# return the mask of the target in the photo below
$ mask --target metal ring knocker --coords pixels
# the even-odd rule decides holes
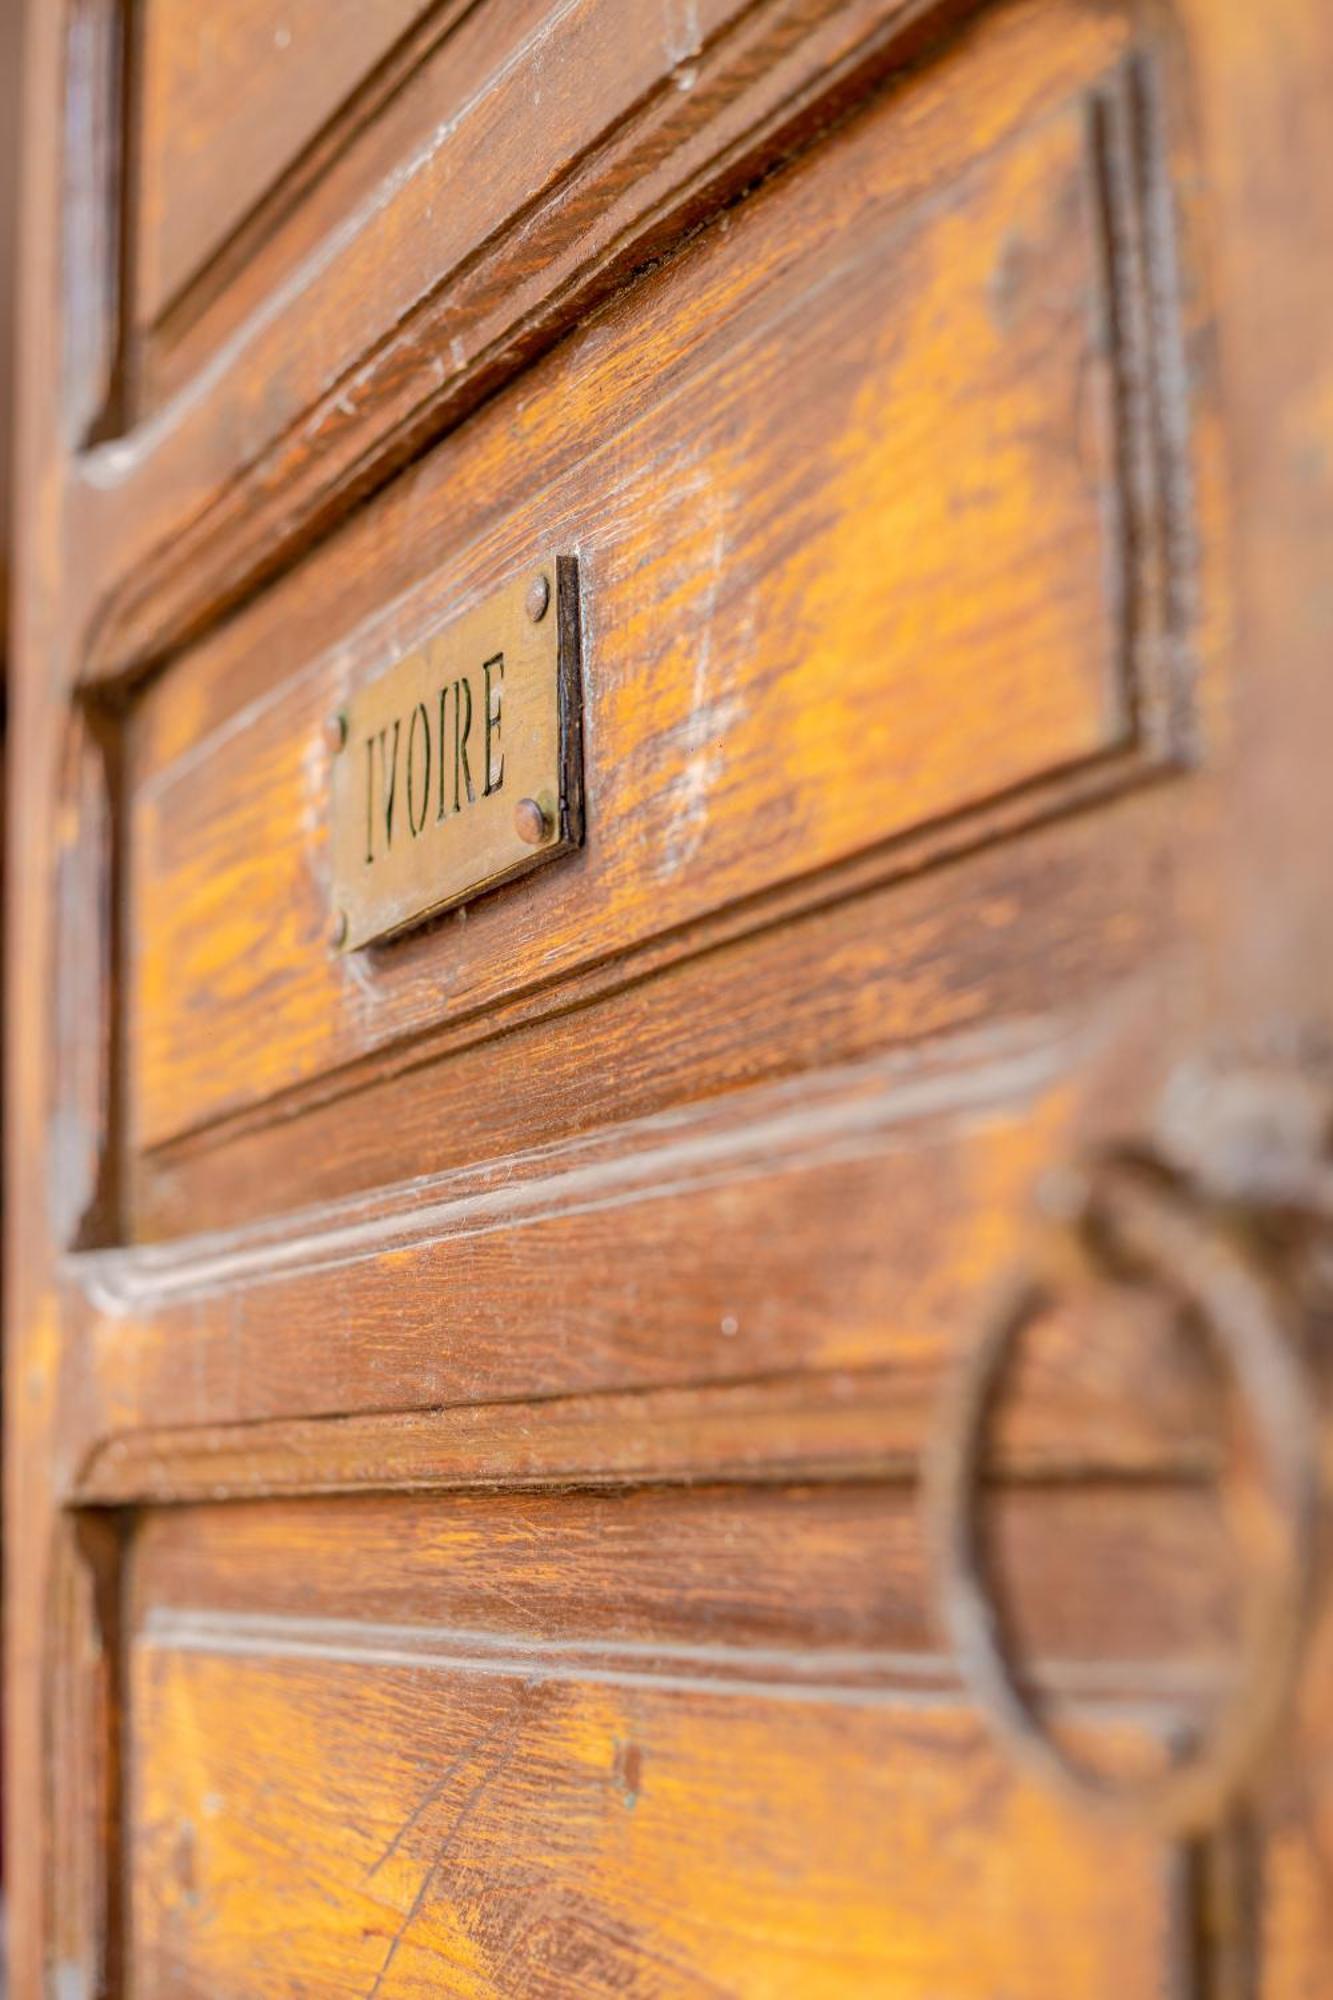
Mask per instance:
[[[1222,1226],[1165,1185],[1130,1168],[1103,1169],[1083,1190],[1075,1223],[1084,1259],[1108,1260],[1162,1283],[1189,1309],[1183,1318],[1209,1337],[1233,1375],[1254,1430],[1277,1523],[1250,1578],[1239,1671],[1207,1735],[1179,1761],[1139,1780],[1114,1781],[1077,1762],[1044,1730],[1037,1705],[1018,1685],[1005,1654],[997,1612],[986,1586],[983,1538],[977,1503],[990,1416],[1008,1364],[1024,1331],[1052,1303],[1054,1285],[1030,1275],[1001,1303],[968,1356],[952,1388],[929,1471],[945,1610],[964,1679],[998,1735],[1022,1765],[1086,1808],[1182,1834],[1213,1824],[1254,1770],[1293,1689],[1312,1586],[1319,1483],[1317,1433],[1305,1381],[1263,1275]]]

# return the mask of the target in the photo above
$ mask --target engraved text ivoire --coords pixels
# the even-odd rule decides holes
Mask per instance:
[[[392,852],[395,840],[419,838],[433,819],[437,823],[504,789],[504,757],[501,745],[505,655],[500,651],[481,663],[477,698],[470,673],[440,684],[430,701],[416,701],[405,718],[398,714],[364,737],[366,810],[365,862],[372,865],[378,853]]]
[[[326,725],[331,752],[331,942],[344,951],[381,940],[567,852],[581,841],[577,571],[573,559],[559,558],[510,582],[356,687],[337,720]]]

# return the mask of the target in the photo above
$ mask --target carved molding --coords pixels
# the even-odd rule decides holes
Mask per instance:
[[[199,634],[228,608],[285,568],[337,522],[631,275],[892,68],[903,65],[978,3],[973,0],[784,0],[740,0],[709,41],[663,68],[650,96],[623,106],[616,122],[557,171],[538,196],[434,283],[428,293],[218,492],[205,509],[131,564],[92,615],[82,674],[86,682],[114,680],[144,671]],[[155,458],[171,456],[172,425],[167,411],[130,477],[152,482]],[[124,506],[125,494],[115,490],[94,495],[98,505]],[[445,186],[458,165],[446,150],[437,167]],[[378,205],[367,226],[382,227]],[[225,401],[225,382],[209,394]]]

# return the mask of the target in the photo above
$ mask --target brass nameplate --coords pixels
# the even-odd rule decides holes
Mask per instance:
[[[392,935],[578,846],[582,837],[577,565],[570,557],[540,563],[397,662],[332,719],[332,942],[350,950]]]

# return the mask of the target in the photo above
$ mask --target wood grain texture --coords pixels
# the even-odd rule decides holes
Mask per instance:
[[[53,1226],[66,1248],[114,1240],[118,1225],[117,1158],[105,1137],[120,1113],[113,1099],[123,1080],[123,1065],[115,1052],[120,1028],[113,1012],[118,984],[115,853],[120,836],[115,817],[119,800],[117,732],[100,712],[80,706],[71,714],[61,751],[54,882],[56,977],[63,1004],[55,1025],[58,1084],[50,1110],[51,1153],[49,1187]]]
[[[61,250],[63,292],[72,306],[62,319],[62,399],[71,435],[84,445],[116,425],[121,415],[127,310],[126,294],[125,169],[129,87],[126,58],[127,14],[119,0],[74,0],[65,18],[66,110],[62,140],[65,193]],[[19,9],[9,12],[17,24]]]
[[[47,1961],[59,1967],[80,1967],[104,1991],[115,1991],[124,1974],[123,1902],[118,1890],[123,1790],[121,1720],[124,1710],[122,1609],[121,1524],[113,1515],[60,1516],[52,1555],[48,1639],[52,1644],[53,1673],[46,1695],[41,1746],[46,1762],[46,1807],[66,1832],[58,1853],[37,1854],[54,1919],[46,1945]]]
[[[176,1990],[249,1990],[257,1954],[267,1981],[313,1979],[324,1990],[396,1990],[603,1991],[627,1979],[650,1991],[921,1990],[920,1981],[1014,1980],[1037,1995],[1062,1956],[1095,1993],[1099,1903],[1081,1869],[1103,1843],[1014,1792],[963,1710],[936,1642],[915,1505],[881,1488],[513,1498],[154,1510],[136,1528],[129,1594],[135,1688],[131,1809],[140,1834],[134,1896],[140,1979]],[[1211,1501],[1198,1496],[1118,1489],[1013,1502],[1003,1512],[1004,1559],[1017,1588],[1017,1623],[1086,1729],[1091,1688],[1116,1720],[1092,1731],[1097,1755],[1153,1755],[1148,1738],[1199,1699],[1227,1620],[1212,1564]],[[1190,1958],[1184,1879],[1162,1855],[1143,1877],[1123,1866],[1153,1850],[1113,1843],[1152,1951],[1150,1992],[1173,1994]],[[1038,1960],[1009,1932],[1029,1908],[1000,1852],[1042,1853],[1042,1821],[1074,1867],[1058,1908],[1041,1900],[1051,1938]],[[959,1881],[933,1857],[933,1814],[946,1815]],[[1118,1578],[1115,1629],[1103,1625],[1109,1598],[1088,1577]],[[997,1827],[979,1801],[998,1794],[1018,1817]],[[820,1777],[788,1790],[810,1758]],[[246,1889],[263,1857],[264,1898]],[[960,1898],[945,1926],[935,1898]],[[836,1799],[842,1834],[823,1826]],[[1154,1520],[1146,1567],[1141,1523]]]
[[[951,1708],[727,1697],[557,1677],[534,1683],[363,1664],[353,1658],[283,1660],[277,1633],[250,1658],[165,1643],[135,1648],[133,1690],[136,1985],[144,1995],[261,1994],[282,1986],[361,1995],[651,1992],[916,1995],[926,1991],[1045,2000],[1052,1987],[1089,1996],[1181,1991],[1173,1947],[1180,1920],[1167,1858],[1132,1837],[1071,1831],[1055,1809],[1009,1777],[972,1718]]]
[[[96,1786],[85,1737],[55,1735],[52,1689],[69,1666],[77,1628],[56,1615],[66,1584],[57,1557],[68,1531],[52,1501],[52,1447],[59,1403],[60,1325],[50,1286],[53,1237],[41,1140],[56,1087],[51,1045],[55,783],[70,722],[65,692],[74,677],[59,634],[59,517],[69,435],[63,405],[61,280],[65,190],[62,97],[66,72],[63,10],[25,9],[23,190],[20,222],[19,389],[15,399],[16,482],[25,504],[17,509],[10,688],[15,749],[8,756],[5,993],[5,1498],[5,1875],[9,1980],[14,1993],[40,1993],[51,1964],[73,1963],[94,1983],[101,1973],[103,1942],[99,1927],[108,1858],[93,1838],[92,1928],[78,1915],[78,1876],[49,1869],[58,1818],[65,1853],[88,1855],[87,1816],[68,1809],[71,1796],[87,1798]],[[55,1773],[56,1741],[65,1743],[63,1775]]]
[[[1089,1828],[1019,1782],[959,1695],[933,1627],[914,1487],[947,1366],[974,1334],[994,1278],[1028,1256],[1051,1166],[1149,1141],[1162,1080],[1183,1053],[1329,1045],[1327,620],[1330,19],[1318,0],[1016,1],[967,11],[873,0],[719,0],[716,7],[483,4],[359,125],[338,115],[149,344],[142,427],[83,451],[108,351],[70,269],[83,229],[69,127],[81,104],[60,9],[35,8],[29,37],[7,1063],[5,1436],[8,1896],[14,1993],[812,1991],[1310,2000],[1327,1986],[1328,1624],[1290,1730],[1206,1848]],[[252,983],[225,905],[197,918],[183,1103],[158,1071],[153,1129],[126,1122],[121,1086],[144,1062],[120,973],[141,940],[127,857],[116,797],[71,728],[82,680],[106,673],[133,783],[202,791],[157,850],[160,879],[206,894],[194,833],[232,818],[248,719],[286,714],[530,556],[534,523],[577,530],[593,486],[645,532],[603,560],[603,739],[641,761],[604,796],[660,815],[564,924],[547,980],[535,907],[514,968],[481,923],[439,928],[356,993],[316,982],[297,1030],[282,998],[307,939],[277,892],[260,942],[278,1005]],[[1233,1610],[1213,1493],[1220,1413],[1162,1294],[1127,1283],[1071,1293],[1040,1327],[1000,1426],[985,1499],[1018,1632],[1019,1668],[1113,1762],[1156,1758],[1227,1682]],[[780,728],[748,735],[750,776],[664,891],[644,860],[692,821],[677,789],[698,659]],[[771,612],[706,597],[719,492],[729,555],[765,544]],[[238,851],[308,852],[320,790],[313,762]],[[916,757],[873,799],[847,692]],[[980,712],[991,685],[1036,727],[1030,749]],[[831,723],[801,697],[807,654],[838,688]],[[1048,680],[991,674],[1015,640],[1034,643]],[[478,78],[435,146],[442,79]],[[1305,1328],[1311,1377],[1327,1388],[1326,1311]],[[881,648],[899,607],[936,646]],[[552,61],[496,69],[508,28]],[[842,756],[863,789],[810,807]],[[212,1022],[227,1084],[204,1110]],[[571,86],[537,135],[534,92]]]
[[[385,1501],[155,1513],[139,1526],[130,1562],[131,1812],[136,1979],[148,1992],[259,1991],[310,1981],[326,1992],[498,1991],[818,1991],[1047,1993],[1053,1965],[1090,1995],[1131,1964],[1149,1992],[1174,1995],[1191,1959],[1183,1871],[1151,1840],[1079,1830],[1004,1774],[931,1648],[914,1514],[877,1489],[438,1502],[427,1508]],[[1108,1759],[1149,1757],[1188,1700],[1189,1675],[1149,1692],[1128,1653],[1112,1664],[1087,1627],[1098,1594],[1043,1592],[1044,1650],[1072,1647],[1069,1684],[1085,1738]],[[1154,1557],[1164,1568],[1126,1590],[1160,1649],[1172,1621],[1194,1671],[1217,1604],[1200,1595],[1202,1516],[1188,1507],[1172,1556],[1172,1500],[1157,1492]],[[1006,1520],[1011,1556],[1056,1529],[1093,1562],[1130,1565],[1146,1494],[1105,1493]],[[1193,1611],[1171,1612],[1176,1566]],[[1032,1953],[1028,1930],[1040,1909],[1044,1950]],[[1103,1688],[1104,1718],[1089,1709],[1088,1681]],[[563,1586],[571,1566],[584,1578],[577,1600]]]
[[[392,1411],[771,1380],[812,1372],[843,1373],[851,1400],[861,1371],[886,1366],[898,1381],[880,1434],[892,1452],[918,1452],[951,1347],[1028,1244],[1032,1181],[1089,1111],[1086,1036],[1038,1022],[939,1049],[932,1067],[880,1058],[817,1079],[795,1079],[580,1140],[231,1234],[80,1256],[67,1269],[93,1313],[86,1321],[84,1435],[388,1409]],[[1090,1346],[1081,1389],[1079,1351],[1088,1325],[1076,1312],[1065,1325],[1066,1394],[1057,1364],[1036,1407],[1037,1438],[1059,1457],[1116,1437],[1142,1459],[1198,1423],[1197,1374],[1151,1321],[1143,1341]],[[865,1432],[851,1431],[852,1457],[865,1453]]]
[[[1142,520],[1122,546],[1122,513],[1135,507],[1119,454],[1133,450],[1113,342],[1102,115],[1081,93],[978,164],[962,98],[950,100],[931,191],[916,199],[887,114],[864,117],[628,298],[614,323],[588,331],[484,416],[402,494],[417,571],[442,506],[462,556],[315,657],[205,735],[196,726],[240,653],[268,656],[256,625],[285,615],[277,602],[162,678],[144,699],[131,758],[133,1118],[147,1146],[382,1046],[445,1008],[453,1019],[637,945],[1042,779],[1117,754],[1152,762],[1153,669],[1166,642],[1158,593],[1126,551],[1152,541]],[[554,525],[580,556],[587,666],[585,710],[587,846],[578,864],[488,900],[455,926],[351,966],[322,949],[330,893],[323,718],[450,603],[469,604],[501,564],[512,573]],[[365,559],[362,536],[324,558],[339,574],[309,580],[328,599]],[[401,548],[398,525],[379,509],[368,530]],[[301,843],[271,841],[272,826],[302,827]]]
[[[139,32],[139,118],[135,256],[138,313],[149,325],[235,228],[429,5],[429,0],[380,0],[371,8],[346,0],[246,0],[203,12],[182,0],[147,0]],[[225,155],[230,170],[218,173],[218,160]]]
[[[901,1370],[860,1370],[823,1377],[813,1372],[775,1384],[745,1383],[359,1416],[278,1419],[154,1428],[108,1435],[78,1467],[65,1498],[92,1506],[377,1491],[604,1489],[717,1480],[760,1486],[785,1479],[916,1478],[941,1384],[904,1378]],[[1106,1315],[1089,1344],[1093,1369],[1117,1378],[1087,1380],[1061,1353],[1040,1376],[1040,1399],[1023,1398],[996,1441],[995,1464],[999,1476],[1033,1481],[1111,1478],[1198,1479],[1217,1469],[1207,1383],[1190,1378],[1186,1358],[1161,1335],[1155,1354],[1141,1336],[1124,1355],[1113,1337],[1123,1330]],[[1162,1400],[1138,1419],[1122,1379],[1138,1359],[1137,1385],[1168,1378]]]
[[[1333,729],[1333,681],[1326,669],[1329,625],[1324,558],[1333,512],[1328,412],[1333,408],[1333,353],[1323,335],[1330,314],[1328,289],[1317,251],[1333,229],[1333,186],[1319,162],[1327,128],[1321,112],[1333,81],[1333,23],[1319,9],[1298,9],[1278,50],[1237,0],[1228,0],[1210,28],[1200,19],[1200,81],[1208,102],[1202,117],[1218,196],[1230,218],[1217,243],[1218,269],[1236,306],[1219,337],[1218,373],[1232,412],[1230,447],[1241,549],[1229,586],[1245,600],[1237,631],[1250,664],[1228,722],[1247,751],[1238,759],[1223,838],[1229,881],[1242,903],[1255,945],[1241,957],[1223,952],[1214,972],[1227,1006],[1269,1021],[1309,1019],[1313,996],[1333,991],[1333,945],[1313,858],[1329,852],[1326,781],[1318,752]],[[1254,130],[1252,144],[1233,143],[1238,117]],[[1275,882],[1287,883],[1292,901],[1274,901]],[[1271,382],[1270,394],[1252,392],[1260,377]]]
[[[906,1077],[935,1041],[972,1029],[1107,1011],[1145,1056],[1166,1058],[1160,1027],[1173,970],[1172,936],[1182,908],[1181,820],[1171,788],[1135,791],[1015,837],[1031,807],[979,816],[896,858],[902,874],[877,884],[872,867],[839,876],[830,903],[804,908],[801,886],[755,930],[740,909],[723,925],[690,931],[691,949],[613,961],[455,1024],[444,1018],[403,1043],[129,1160],[123,1228],[145,1242],[216,1231],[390,1186],[407,1160],[419,1176],[479,1163],[776,1079],[896,1051],[897,1073]],[[1130,1061],[1090,1093],[1108,1113],[1114,1104],[1129,1129],[1148,1101],[1142,1071]]]
[[[197,378],[214,375],[219,352],[245,339],[246,323],[327,254],[328,239],[344,235],[349,216],[373,206],[400,180],[404,165],[440,141],[441,107],[447,107],[449,126],[506,71],[515,53],[537,32],[548,9],[547,0],[509,0],[501,7],[472,0],[435,0],[416,9],[415,25],[402,35],[283,168],[177,294],[154,317],[144,312],[134,336],[135,410],[138,420],[157,414],[181,395],[188,399]]]
[[[0,627],[7,635],[12,559],[14,397],[16,380],[14,334],[16,317],[15,276],[17,262],[20,82],[22,71],[20,56],[21,11],[11,5],[0,20],[0,128],[6,135],[0,150],[0,274],[0,382]],[[0,653],[8,654],[7,636]]]
[[[810,1485],[655,1487],[548,1495],[436,1494],[426,1501],[387,1495],[156,1507],[137,1514],[125,1598],[133,1621],[208,1617],[223,1637],[230,1617],[295,1619],[333,1631],[364,1622],[397,1629],[403,1646],[469,1648],[496,1671],[541,1662],[545,1646],[650,1669],[658,1653],[740,1681],[767,1673],[812,1686],[833,1675],[846,1684],[953,1684],[954,1674],[939,1626],[922,1512],[911,1486],[844,1482]],[[995,1552],[1019,1649],[1035,1671],[1126,1698],[1176,1687],[1182,1699],[1204,1700],[1226,1669],[1235,1612],[1223,1514],[1210,1487],[1147,1481],[999,1490],[994,1497]]]
[[[1240,1851],[1233,1868],[1234,1897],[1239,1906],[1235,1946],[1239,1977],[1248,1976],[1261,2000],[1319,2000],[1333,1956],[1333,1901],[1327,1893],[1333,1856],[1333,1793],[1328,1752],[1333,1660],[1333,1625],[1326,1600],[1315,1634],[1294,1727],[1289,1731],[1281,1760],[1254,1812],[1241,1827]]]
[[[118,677],[163,656],[281,567],[639,269],[749,185],[876,80],[910,68],[966,0],[715,0],[682,12],[678,0],[637,0],[630,18],[622,0],[581,0],[579,5],[518,12],[519,42],[478,79],[457,121],[426,112],[415,142],[226,340],[188,390],[135,440],[87,460],[72,492],[84,562],[78,618],[85,631],[84,677]],[[1066,11],[1102,50],[1124,45],[1123,25],[1094,0]],[[510,142],[525,88],[540,70],[544,105],[537,144]],[[1013,55],[997,106],[1026,90],[1026,52]],[[333,347],[301,337],[310,322],[339,332]],[[1048,37],[1036,5],[1026,29],[1039,50]],[[498,12],[477,15],[477,34],[487,36]]]

